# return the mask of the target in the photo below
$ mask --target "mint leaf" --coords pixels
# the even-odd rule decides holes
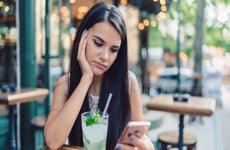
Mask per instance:
[[[91,117],[86,118],[85,122],[86,124],[86,126],[91,126],[91,125],[100,123],[101,113],[99,109],[95,112],[95,113],[90,116]]]

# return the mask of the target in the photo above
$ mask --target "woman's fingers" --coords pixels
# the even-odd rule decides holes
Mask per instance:
[[[115,150],[133,150],[134,148],[135,147],[124,144],[117,144],[115,148]]]
[[[81,39],[79,44],[78,55],[77,54],[78,59],[82,58],[83,56],[85,59],[85,51],[87,39],[88,31],[86,30],[85,29],[81,36]]]
[[[143,135],[145,136],[142,136],[142,138],[137,138],[139,137],[134,136],[134,140],[133,141],[135,146],[142,150],[154,150],[154,146],[152,142],[147,135]]]
[[[129,137],[130,143],[132,145],[134,146],[132,146],[124,144],[117,144],[115,149],[118,150],[154,150],[154,148],[153,144],[149,138],[147,138],[149,137],[145,135],[141,138],[140,138],[136,136],[132,135]]]
[[[86,58],[86,47],[87,41],[88,31],[86,30],[85,29],[81,36],[81,39],[79,43],[78,52],[77,59],[78,61],[83,75],[87,75],[86,76],[91,78],[93,77],[93,73],[89,64]]]
[[[134,146],[141,150],[145,150],[146,148],[144,144],[145,144],[145,141],[141,138],[136,137],[138,136],[132,135],[129,137],[129,139]]]

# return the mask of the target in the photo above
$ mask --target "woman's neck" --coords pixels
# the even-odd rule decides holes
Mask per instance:
[[[102,83],[102,77],[94,77],[92,84],[91,84],[89,89],[89,93],[95,96],[99,96],[100,94],[101,87]]]

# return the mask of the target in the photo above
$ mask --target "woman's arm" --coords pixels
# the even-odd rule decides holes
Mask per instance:
[[[87,41],[87,37],[88,33],[86,29],[82,34],[81,39],[79,45],[77,59],[76,57],[76,61],[78,60],[82,73],[82,77],[79,84],[78,84],[76,88],[67,101],[68,95],[68,75],[66,75],[59,79],[59,80],[56,85],[54,92],[53,98],[53,102],[50,113],[47,120],[44,131],[46,142],[49,148],[52,149],[57,149],[63,145],[69,134],[76,119],[78,115],[83,102],[90,85],[91,85],[93,78],[93,73],[86,59],[85,54],[85,49]]]
[[[141,96],[138,84],[136,77],[137,76],[133,76],[130,81],[129,88],[130,97],[131,111],[131,120],[134,121],[143,121],[144,119],[143,114],[143,110],[142,105]],[[137,149],[146,150],[154,150],[154,146],[150,139],[147,135],[145,135],[141,138],[138,137],[133,135],[134,136],[130,136],[130,140]],[[120,150],[118,149],[125,150],[131,150],[135,148],[132,146],[127,145],[118,143],[115,149]]]
[[[68,85],[68,81],[67,76],[64,76],[58,81],[54,91],[52,107],[46,123],[44,131],[46,142],[49,148],[52,149],[57,149],[63,145],[68,136],[77,117],[83,102],[86,94],[91,83],[91,81],[90,80],[86,78],[82,78],[79,84],[72,94],[68,100],[67,101]]]
[[[143,115],[143,111],[141,99],[141,96],[137,80],[136,76],[134,76],[130,79],[129,88],[129,92],[131,108],[131,120],[134,121],[143,121],[144,119]]]

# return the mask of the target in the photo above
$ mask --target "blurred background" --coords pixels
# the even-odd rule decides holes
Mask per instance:
[[[212,139],[212,144],[208,143],[198,146],[198,150],[210,149],[217,150],[230,150],[230,146],[225,137],[230,136],[226,125],[230,123],[228,118],[230,105],[230,36],[230,2],[227,0],[167,0],[38,0],[0,0],[0,94],[8,91],[9,87],[24,88],[28,88],[41,87],[49,89],[49,95],[43,100],[20,104],[17,111],[20,116],[18,120],[20,134],[18,142],[19,148],[23,150],[39,149],[45,145],[42,130],[38,130],[34,133],[32,132],[33,128],[30,121],[37,116],[47,116],[52,100],[53,88],[58,78],[62,75],[68,72],[69,62],[69,55],[72,43],[79,24],[86,13],[95,3],[103,1],[116,5],[124,15],[126,22],[128,34],[129,68],[137,75],[144,102],[144,100],[153,98],[161,93],[187,93],[195,96],[214,97],[217,105],[215,115],[207,120],[204,119],[203,124],[196,120],[190,120],[189,126],[193,131],[205,129],[209,129],[209,124],[213,125],[211,130],[205,130]],[[0,149],[9,149],[9,113],[8,106],[0,103]],[[152,118],[156,126],[151,129],[154,134],[165,125],[165,114],[161,114],[156,118]],[[176,118],[167,114],[166,118]],[[177,122],[171,122],[177,127]],[[153,143],[155,139],[153,135]],[[35,145],[31,144],[35,141]]]

